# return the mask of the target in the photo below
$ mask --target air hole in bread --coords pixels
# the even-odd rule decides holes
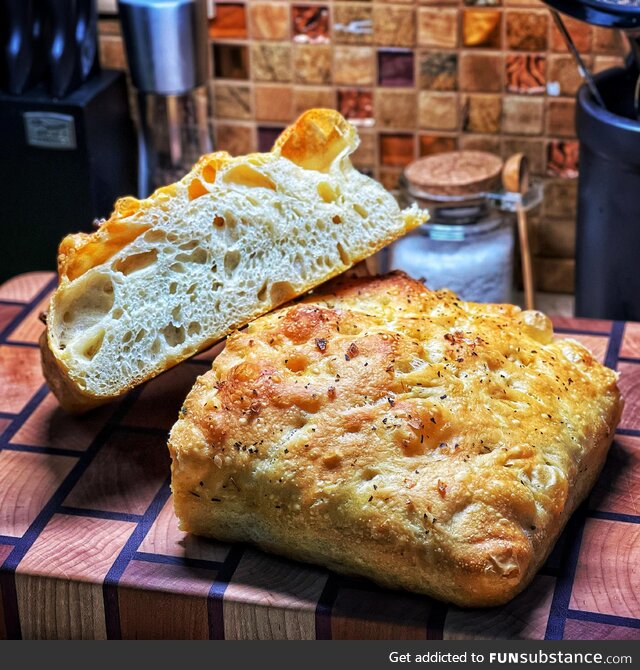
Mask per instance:
[[[326,182],[320,182],[317,186],[318,193],[323,200],[323,201],[327,203],[333,202],[337,199],[338,194],[330,184]]]
[[[224,227],[225,223],[225,221],[224,217],[217,215],[213,217],[213,225],[216,227],[220,228]]]
[[[257,299],[261,302],[265,301],[267,297],[268,286],[268,282],[265,280],[260,288],[257,293]]]
[[[183,264],[179,262],[174,262],[169,266],[169,270],[173,272],[179,273],[183,273],[185,272],[185,268]]]
[[[181,321],[180,320],[182,316],[182,309],[180,305],[174,307],[171,313],[172,320],[175,322]]]
[[[146,233],[144,235],[142,239],[148,242],[155,243],[163,241],[166,239],[166,234],[164,230],[153,229],[155,230],[150,230]]]
[[[180,244],[178,248],[184,251],[189,251],[195,249],[198,245],[199,244],[198,240],[194,239],[193,239]]]
[[[309,363],[309,359],[303,354],[294,354],[285,360],[285,365],[290,371],[295,372],[303,372],[308,367]]]
[[[173,295],[176,294],[178,286],[177,282],[171,282],[169,286],[169,294]]]
[[[176,255],[175,260],[176,262],[180,263],[184,262],[188,263],[205,264],[208,260],[208,255],[205,249],[201,248],[197,248],[190,253],[181,253]]]
[[[133,333],[131,331],[127,331],[123,334],[122,339],[122,343],[125,344],[129,342],[132,338],[133,337]]]
[[[287,281],[278,281],[273,283],[270,289],[270,297],[273,304],[279,304],[294,297],[295,291],[291,283]]]
[[[202,171],[202,175],[205,181],[209,183],[214,183],[216,178],[216,170],[211,163],[207,163],[204,167]]]
[[[161,330],[163,336],[165,340],[169,346],[174,347],[183,343],[185,339],[185,329],[181,326],[177,327],[172,324],[170,324]]]
[[[337,244],[337,249],[340,256],[340,258],[343,264],[348,265],[352,262],[349,255],[344,248],[341,242]]]
[[[123,314],[123,310],[119,308],[116,309],[112,311],[112,318],[117,320],[121,318]]]
[[[121,273],[126,276],[131,275],[132,273],[140,271],[156,263],[157,261],[158,253],[156,249],[148,251],[137,253],[115,261],[112,266],[114,270]]]
[[[269,177],[245,164],[240,164],[227,172],[224,176],[224,182],[251,187],[257,187],[266,188],[275,191],[277,186]]]
[[[239,264],[240,260],[240,255],[239,251],[235,250],[230,250],[225,254],[224,259],[224,267],[225,271],[228,275],[232,274]]]
[[[56,315],[60,313],[60,317],[56,316],[60,330],[59,344],[66,344],[77,336],[83,336],[86,331],[96,324],[110,312],[114,304],[114,291],[112,281],[108,275],[100,274],[87,274],[74,283],[74,287],[56,307]]]
[[[89,361],[93,359],[102,345],[104,339],[105,333],[104,329],[100,329],[98,332],[86,338],[86,340],[82,342],[79,347],[79,352],[82,357]]]
[[[366,218],[368,217],[368,213],[366,209],[364,207],[357,203],[353,204],[353,208],[362,218]]]
[[[177,233],[171,232],[169,233],[168,233],[166,237],[169,242],[174,243],[178,241],[179,237]]]
[[[376,477],[379,473],[378,469],[373,468],[369,467],[364,469],[362,473],[362,477],[364,481],[370,481]]]
[[[188,195],[190,200],[196,199],[209,192],[199,179],[195,178],[189,185],[188,190]]]
[[[188,324],[187,334],[190,338],[191,337],[195,335],[199,335],[201,332],[201,325],[196,322],[192,322]]]
[[[340,215],[335,215],[332,217],[332,221],[334,224],[338,224],[342,223],[342,219]]]
[[[145,329],[141,329],[137,334],[134,341],[137,343],[139,342],[146,336],[147,332]]]
[[[150,348],[150,353],[156,355],[161,352],[161,347],[162,349],[161,343],[158,337],[156,337]]]
[[[196,292],[197,285],[198,284],[194,283],[187,288],[186,293],[190,295]]]
[[[249,203],[254,206],[258,206],[258,204],[259,204],[257,200],[248,195],[247,194],[246,198]]]

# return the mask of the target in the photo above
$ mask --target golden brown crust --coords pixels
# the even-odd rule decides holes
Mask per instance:
[[[544,560],[567,519],[592,486],[604,461],[622,406],[614,372],[603,367],[577,342],[554,339],[547,317],[511,306],[464,303],[448,292],[432,292],[399,272],[380,279],[338,279],[311,297],[263,317],[230,338],[211,371],[199,378],[185,403],[169,441],[176,511],[185,530],[229,541],[248,541],[274,552],[371,578],[386,586],[407,588],[465,606],[485,606],[506,602],[526,586]]]

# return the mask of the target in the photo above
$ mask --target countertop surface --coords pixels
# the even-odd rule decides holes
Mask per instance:
[[[573,516],[550,557],[529,588],[505,607],[465,610],[420,596],[381,589],[368,582],[346,578],[316,567],[281,559],[242,545],[226,545],[189,536],[178,529],[170,494],[166,436],[195,377],[207,370],[215,350],[185,362],[113,405],[74,419],[61,411],[41,376],[37,340],[43,327],[38,318],[56,281],[51,273],[35,273],[14,278],[0,289],[0,638],[311,638],[454,639],[459,638],[640,639],[640,324],[555,317],[556,330],[585,343],[600,360],[617,369],[627,405],[604,471],[589,499]]]

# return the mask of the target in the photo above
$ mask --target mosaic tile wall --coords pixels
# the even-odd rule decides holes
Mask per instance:
[[[336,107],[359,128],[362,142],[353,162],[393,190],[403,166],[416,157],[459,148],[479,148],[507,156],[517,151],[526,152],[534,173],[546,181],[546,198],[542,211],[531,218],[538,288],[571,292],[573,281],[575,233],[575,208],[578,147],[574,131],[574,95],[582,80],[545,6],[538,0],[363,0],[356,2],[327,1],[319,3],[248,0],[246,2],[215,2],[216,17],[209,22],[213,76],[210,85],[214,131],[217,147],[235,153],[269,149],[282,128],[302,111],[313,106]],[[568,20],[567,26],[590,67],[597,71],[619,64],[625,48],[616,32]],[[116,19],[101,21],[101,54],[104,65],[124,67],[124,57]]]

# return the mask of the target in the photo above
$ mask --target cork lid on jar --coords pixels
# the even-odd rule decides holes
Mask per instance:
[[[499,187],[503,160],[491,153],[479,151],[454,151],[421,158],[409,164],[404,171],[405,178],[411,187],[434,196],[463,196],[483,193]]]

